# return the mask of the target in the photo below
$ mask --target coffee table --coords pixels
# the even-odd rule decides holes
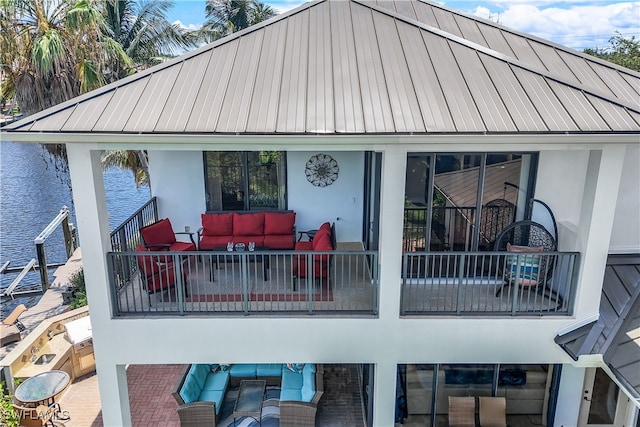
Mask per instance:
[[[256,420],[261,426],[261,417],[264,395],[266,387],[266,380],[241,380],[238,396],[234,406],[233,415],[235,427],[237,417],[250,417]]]

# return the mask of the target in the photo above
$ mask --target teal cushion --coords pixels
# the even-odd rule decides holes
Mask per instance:
[[[219,413],[221,409],[223,400],[224,400],[224,396],[225,392],[222,390],[203,390],[199,397],[199,401],[204,401],[215,402],[216,406],[216,414],[220,414]]]
[[[227,371],[223,372],[219,371],[220,372],[209,374],[207,378],[203,387],[203,390],[220,390],[225,391],[228,385],[229,381],[229,372]]]
[[[193,364],[190,369],[189,373],[194,377],[197,382],[200,389],[204,389],[204,386],[206,379],[210,372],[210,365],[206,364]]]
[[[301,390],[301,400],[304,402],[311,402],[315,394],[315,389],[314,385],[305,382]]]
[[[257,366],[256,364],[233,364],[230,369],[230,373],[232,377],[243,378],[251,378],[256,376],[256,372]]]
[[[299,389],[283,389],[285,388],[281,389],[280,398],[281,401],[301,401],[301,393]]]
[[[308,363],[304,366],[302,374],[303,373],[304,374],[308,372],[315,374],[316,370],[316,368],[315,364],[310,364]]]
[[[293,372],[287,369],[283,369],[282,374],[282,381],[281,385],[283,389],[295,389],[300,390],[303,384],[303,375],[296,372]]]
[[[198,400],[202,390],[199,386],[196,380],[190,371],[187,375],[179,393],[181,397],[185,403],[191,403]]]
[[[259,377],[278,377],[282,375],[283,364],[258,364],[256,370],[256,375]]]

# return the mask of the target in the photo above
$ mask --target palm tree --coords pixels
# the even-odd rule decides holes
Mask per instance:
[[[246,28],[275,16],[276,12],[269,6],[256,0],[206,0],[205,12],[206,16],[206,20],[202,27],[200,36],[204,40],[209,42]]]
[[[138,187],[142,185],[149,184],[149,173],[147,159],[147,153],[143,150],[134,151],[132,150],[111,150],[103,152],[101,159],[102,166],[105,170],[112,167],[116,167],[122,169],[127,169],[133,172],[135,182]]]
[[[0,45],[2,49],[1,66],[4,79],[0,88],[1,97],[5,100],[13,98],[24,114],[32,114],[105,84],[105,74],[112,62],[130,63],[129,59],[121,46],[106,34],[102,14],[93,2],[86,0],[73,1],[69,0],[1,0],[0,5],[0,20],[2,28],[0,35]]]
[[[191,33],[183,29],[177,24],[173,25],[168,22],[166,14],[173,6],[173,0],[145,0],[141,1],[129,0],[103,0],[105,4],[105,19],[110,34],[123,48],[128,56],[132,61],[135,68],[140,69],[155,65],[167,58],[188,49],[195,47],[194,38]],[[116,64],[114,72],[117,78],[125,77],[130,71]]]

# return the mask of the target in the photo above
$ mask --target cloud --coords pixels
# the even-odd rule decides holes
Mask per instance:
[[[177,20],[173,22],[172,25],[178,25],[182,28],[193,31],[194,30],[198,30],[202,27],[202,23],[198,24],[186,24],[188,25],[183,24],[180,20]]]
[[[495,1],[477,6],[471,13],[477,16],[494,20],[508,27],[565,45],[579,50],[589,47],[602,46],[608,44],[608,40],[617,31],[625,35],[631,35],[640,33],[640,2],[625,2],[611,3],[593,2],[583,3],[555,1],[510,0],[506,2]]]

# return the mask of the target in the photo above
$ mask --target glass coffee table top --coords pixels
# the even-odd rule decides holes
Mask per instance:
[[[244,416],[253,418],[260,421],[266,384],[266,380],[245,380],[241,381],[237,400],[236,401],[233,414],[234,420]]]
[[[15,398],[24,403],[31,403],[45,401],[52,398],[63,390],[70,383],[70,377],[65,371],[53,370],[51,371],[42,373],[26,379],[15,389]]]

